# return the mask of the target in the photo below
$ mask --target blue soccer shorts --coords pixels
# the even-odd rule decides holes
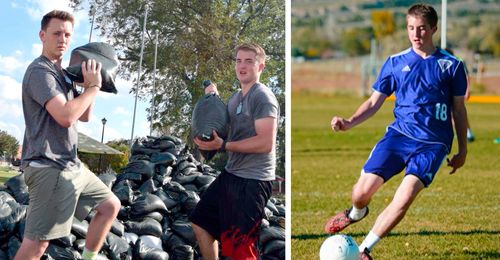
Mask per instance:
[[[376,145],[373,149],[363,168],[364,173],[373,173],[383,178],[385,182],[400,172],[406,167],[405,175],[413,175],[419,178],[426,187],[430,185],[445,158],[448,153],[448,149],[444,144],[434,143],[425,143],[411,138],[402,134],[396,130],[389,128],[384,136]]]

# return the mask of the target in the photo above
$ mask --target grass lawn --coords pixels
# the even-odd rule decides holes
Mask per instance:
[[[400,224],[374,247],[372,255],[375,259],[500,259],[500,181],[498,167],[500,160],[500,144],[494,144],[492,139],[500,137],[500,104],[467,103],[470,121],[477,140],[469,145],[466,165],[453,175],[448,175],[449,167],[443,165],[429,188],[422,191]],[[385,128],[393,119],[392,110],[394,105],[394,101],[387,101],[378,113],[367,121],[348,132],[334,134],[330,128],[330,121],[333,115],[349,117],[365,99],[343,95],[330,95],[307,93],[292,93],[292,153],[291,186],[292,212],[291,216],[292,228],[292,259],[318,259],[321,243],[328,237],[323,232],[323,227],[327,219],[333,214],[350,206],[350,192],[358,177],[361,169],[372,148],[385,132]],[[399,174],[386,183],[375,195],[370,204],[370,214],[362,221],[346,229],[343,233],[350,235],[360,244],[381,211],[390,201],[403,176]],[[455,141],[452,153],[457,151]]]
[[[11,170],[9,167],[5,166],[0,166],[0,183],[4,183],[10,178],[18,174],[18,172]]]

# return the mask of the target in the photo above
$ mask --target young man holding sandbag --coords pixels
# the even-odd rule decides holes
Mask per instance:
[[[89,120],[97,92],[101,89],[101,64],[93,60],[83,61],[82,66],[84,81],[81,85],[85,90],[80,95],[76,96],[71,82],[62,71],[61,64],[63,55],[68,48],[72,37],[74,19],[72,15],[63,11],[54,10],[46,14],[42,20],[39,35],[43,45],[42,54],[30,64],[23,79],[22,100],[26,127],[23,144],[22,168],[29,191],[29,201],[24,238],[15,258],[16,260],[37,259],[41,258],[51,240],[69,235],[71,230],[73,215],[80,219],[84,219],[93,207],[97,211],[89,226],[83,255],[83,259],[95,259],[120,208],[120,202],[104,183],[85,167],[77,157],[78,134],[76,124],[78,120],[85,122]]]
[[[227,106],[229,115],[229,136],[225,141],[214,132],[212,141],[205,141],[195,138],[195,142],[202,151],[220,150],[228,152],[229,158],[224,170],[204,193],[200,201],[190,217],[204,259],[218,259],[219,255],[217,241],[221,241],[222,249],[221,255],[230,257],[234,259],[258,259],[258,252],[256,247],[261,221],[264,215],[264,209],[272,193],[272,182],[275,178],[275,146],[279,113],[279,106],[276,98],[270,89],[258,81],[265,66],[266,53],[258,44],[242,44],[236,48],[235,72],[242,88],[229,98]],[[217,87],[213,84],[205,88],[205,93],[217,92]]]

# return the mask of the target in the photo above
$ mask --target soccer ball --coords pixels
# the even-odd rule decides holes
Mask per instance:
[[[331,236],[324,241],[320,249],[320,260],[359,260],[359,250],[357,245],[353,238],[347,235],[341,234]]]

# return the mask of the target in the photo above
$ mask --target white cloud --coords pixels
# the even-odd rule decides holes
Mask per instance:
[[[43,45],[40,43],[34,43],[33,45],[32,43],[31,55],[32,53],[33,57],[37,57],[41,55],[42,53]]]
[[[130,114],[130,112],[126,109],[123,107],[119,106],[115,108],[112,113],[114,115],[122,115],[129,116]]]
[[[128,139],[130,137],[126,137],[123,133],[112,127],[105,126],[104,137],[104,143],[105,143],[112,140],[124,139]]]
[[[14,100],[21,100],[22,87],[21,83],[17,82],[15,79],[8,76],[2,75],[0,75],[0,91],[1,99]]]
[[[118,77],[117,76],[115,83],[116,88],[117,86],[118,94],[121,96],[127,96],[129,95],[129,91],[131,90],[135,83],[131,81],[128,81],[122,78]]]
[[[0,54],[0,73],[5,73],[10,74],[16,71],[21,69],[25,69],[27,66],[26,62],[24,62],[20,61],[17,57],[11,56],[1,56]]]
[[[19,118],[23,116],[23,112],[20,103],[18,104],[3,100],[4,99],[0,98],[0,117],[8,116],[9,117]]]
[[[73,11],[69,6],[70,1],[68,0],[59,0],[55,1],[51,0],[28,0],[28,5],[26,8],[29,15],[35,20],[41,20],[42,17],[47,13],[55,9],[67,11],[69,12],[73,12]]]
[[[1,121],[0,122],[0,129],[7,132],[10,135],[14,136],[19,142],[21,144],[23,140],[24,132],[24,127],[21,129],[18,125]]]

